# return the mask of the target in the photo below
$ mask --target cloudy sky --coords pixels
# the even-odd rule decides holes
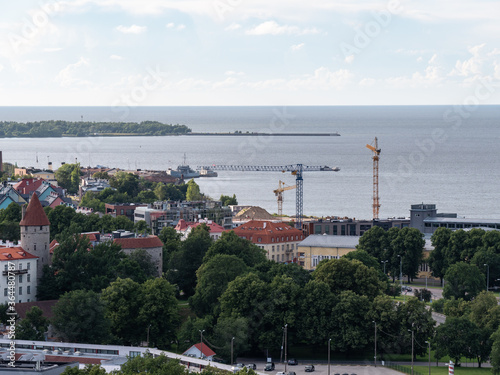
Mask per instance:
[[[394,0],[286,0],[24,0],[4,2],[0,6],[0,105],[336,105],[356,105],[500,103],[500,22],[500,2],[493,0],[422,0],[416,1]]]

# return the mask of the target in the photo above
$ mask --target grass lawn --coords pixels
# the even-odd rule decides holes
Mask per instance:
[[[491,368],[478,368],[476,362],[476,367],[461,367],[463,366],[457,367],[455,365],[454,372],[457,375],[488,375],[492,374]],[[431,363],[431,375],[448,375],[448,366],[443,366],[437,367]],[[423,375],[428,375],[428,366],[414,366],[414,371],[418,372]]]

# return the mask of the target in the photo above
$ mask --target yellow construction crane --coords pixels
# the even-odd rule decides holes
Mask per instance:
[[[376,136],[372,145],[368,144],[365,146],[369,149],[374,152],[373,161],[373,220],[378,220],[379,216],[380,201],[379,200],[379,157],[381,150],[378,146],[378,141]]]
[[[289,190],[295,189],[297,185],[290,186],[286,186],[285,188],[285,183],[280,180],[279,183],[279,188],[273,191],[277,197],[278,207],[278,216],[282,218],[283,195],[283,192]]]

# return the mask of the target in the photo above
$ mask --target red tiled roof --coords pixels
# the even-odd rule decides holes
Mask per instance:
[[[285,223],[278,223],[267,221],[252,220],[234,229],[235,234],[240,237],[244,237],[254,243],[268,244],[273,243],[284,243],[294,241],[299,241],[304,239],[302,231],[292,227]],[[259,237],[262,241],[257,241]]]
[[[24,217],[21,221],[19,225],[22,226],[42,226],[51,225],[48,219],[38,198],[37,194],[34,193],[31,198],[26,210]]]
[[[143,249],[148,248],[163,247],[162,241],[156,236],[147,236],[149,237],[127,238],[120,238],[114,239],[114,242],[121,245],[122,249]]]
[[[24,251],[22,247],[0,247],[0,261],[8,261],[24,259],[34,259],[38,258],[38,257],[31,254],[25,251]]]
[[[54,251],[59,245],[59,243],[54,239],[49,245],[49,251],[52,255]]]
[[[51,319],[54,317],[52,310],[55,305],[59,300],[48,300],[46,301],[37,301],[21,303],[16,303],[16,311],[20,318],[22,319],[26,317],[26,313],[34,306],[38,307],[42,310],[44,318]]]
[[[40,186],[41,186],[44,180],[42,179],[38,179],[30,178],[28,179],[23,179],[13,186],[15,190],[16,190],[22,194],[28,194],[36,190]]]
[[[208,223],[204,223],[196,222],[188,225],[194,228],[200,225],[205,224],[210,229],[210,233],[221,233],[225,231],[225,228],[214,222]]]
[[[176,231],[183,231],[187,230],[188,227],[193,225],[193,223],[191,222],[187,222],[183,219],[180,219],[175,228]]]
[[[202,354],[207,357],[213,356],[217,354],[213,351],[213,350],[209,348],[207,344],[204,344],[202,348],[201,347],[201,343],[198,343],[192,346],[196,347],[201,353],[202,350]]]

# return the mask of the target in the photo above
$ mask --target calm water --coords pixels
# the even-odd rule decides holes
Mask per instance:
[[[437,204],[439,212],[456,212],[463,216],[481,218],[500,218],[500,130],[499,126],[500,106],[485,106],[474,109],[440,106],[372,107],[144,107],[131,109],[99,107],[0,107],[0,120],[21,122],[53,119],[95,121],[132,121],[155,120],[188,125],[193,131],[225,132],[237,130],[266,133],[281,132],[339,132],[341,137],[280,137],[269,135],[254,137],[195,136],[183,137],[148,137],[17,139],[0,139],[4,160],[22,166],[46,166],[49,159],[57,168],[61,162],[79,162],[83,165],[102,165],[127,169],[166,169],[181,164],[184,152],[191,166],[211,164],[271,165],[294,164],[339,166],[340,172],[309,172],[304,174],[304,213],[310,215],[336,215],[370,219],[372,214],[372,153],[364,147],[377,136],[382,151],[380,161],[380,217],[407,216],[410,205],[423,202]],[[265,172],[219,172],[219,178],[197,180],[203,191],[213,197],[236,194],[240,204],[259,205],[271,212],[278,211],[274,193],[280,179],[292,186],[295,178],[289,174]],[[295,214],[295,194],[294,190],[285,192],[284,213]]]

